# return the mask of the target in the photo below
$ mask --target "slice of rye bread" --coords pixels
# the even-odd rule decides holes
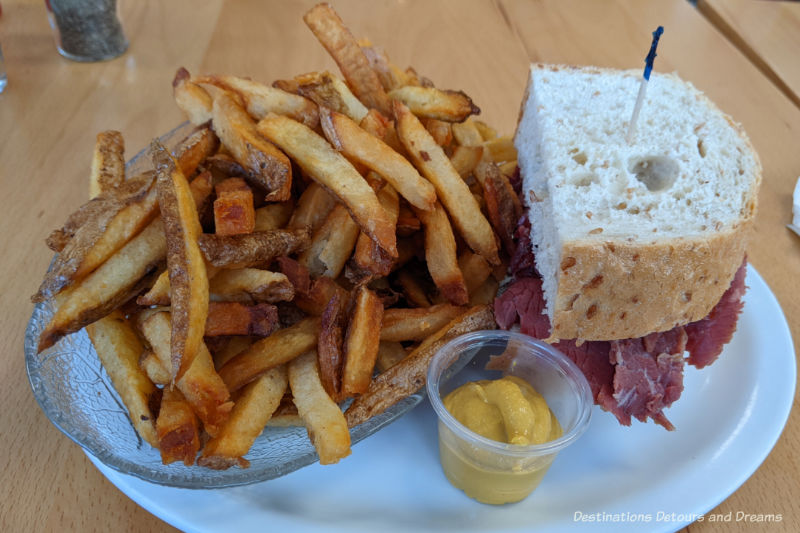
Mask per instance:
[[[536,266],[543,279],[546,310],[552,326],[551,339],[613,340],[639,337],[704,318],[721,297],[744,258],[747,237],[753,227],[762,168],[759,159],[742,128],[690,84],[673,75],[652,74],[632,144],[625,141],[641,78],[641,71],[534,64],[531,70],[515,138],[523,184],[523,193],[531,221]]]

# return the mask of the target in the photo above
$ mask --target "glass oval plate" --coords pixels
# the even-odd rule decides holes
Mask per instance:
[[[27,371],[33,393],[42,410],[57,428],[104,464],[118,471],[155,483],[175,487],[205,489],[229,487],[255,483],[279,477],[315,462],[318,458],[304,427],[268,428],[259,436],[245,458],[250,462],[250,468],[233,467],[227,470],[218,471],[196,466],[187,467],[181,463],[162,464],[159,452],[140,439],[129,420],[127,413],[84,330],[65,337],[54,346],[40,354],[36,353],[37,339],[54,312],[52,301],[36,305],[26,331],[24,347]],[[417,393],[396,404],[385,412],[352,429],[351,438],[354,444],[387,425],[417,405],[423,397],[423,393]],[[184,123],[158,139],[171,150],[195,128],[190,123]],[[127,175],[131,176],[153,168],[145,149],[126,164]]]

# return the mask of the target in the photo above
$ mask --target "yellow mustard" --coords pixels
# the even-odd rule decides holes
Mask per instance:
[[[522,446],[544,443],[559,438],[562,434],[562,428],[543,397],[526,381],[515,376],[507,376],[497,380],[486,380],[467,383],[448,394],[443,401],[445,408],[462,424],[477,434],[495,441]],[[471,445],[458,440],[451,433],[440,431],[440,452],[443,469],[450,482],[469,496],[484,503],[499,504],[514,502],[525,498],[539,483],[552,462],[554,456],[536,456],[529,458],[512,457],[495,453],[476,445]]]

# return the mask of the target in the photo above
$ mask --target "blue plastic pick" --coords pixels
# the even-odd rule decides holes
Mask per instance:
[[[664,30],[663,26],[658,26],[658,28],[652,33],[653,37],[649,51],[645,59],[645,67],[633,113],[631,118],[626,139],[629,145],[633,140],[635,133],[638,116],[645,97],[646,90],[656,55],[656,50],[661,36]]]

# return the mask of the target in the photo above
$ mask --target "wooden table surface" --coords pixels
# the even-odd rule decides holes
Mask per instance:
[[[800,108],[800,62],[797,57],[800,53],[800,3],[788,1],[773,2],[746,0],[698,0],[698,9],[727,37],[769,78]]]
[[[129,156],[183,119],[171,99],[170,80],[181,64],[191,71],[233,73],[264,81],[335,66],[302,22],[301,15],[314,2],[190,0],[124,2],[124,24],[132,46],[124,56],[106,63],[78,64],[57,55],[42,1],[3,1],[0,33],[10,85],[0,97],[0,182],[5,215],[0,240],[3,265],[0,288],[0,344],[2,348],[0,400],[1,531],[164,531],[172,528],[132,502],[99,474],[80,449],[47,421],[34,400],[25,374],[22,349],[24,330],[32,309],[29,299],[52,257],[42,240],[86,199],[88,168],[95,135],[104,128],[123,131]],[[484,120],[512,134],[530,60],[640,68],[653,30],[659,24],[666,26],[655,69],[676,72],[708,94],[721,108],[743,124],[760,155],[765,170],[759,212],[749,258],[779,298],[795,339],[800,339],[800,292],[796,290],[800,264],[800,240],[783,227],[791,218],[791,192],[800,171],[800,109],[708,20],[683,0],[649,2],[560,0],[432,1],[419,0],[367,2],[333,0],[334,5],[357,36],[368,36],[400,65],[412,65],[443,87],[463,89],[482,107]],[[794,530],[800,521],[800,457],[794,444],[800,437],[800,415],[795,408],[782,437],[766,461],[746,483],[713,512],[782,513],[784,522],[766,526],[765,531]],[[714,524],[706,522],[689,525],[688,531],[743,531],[754,527],[741,523]],[[761,50],[768,57],[796,57],[796,49],[777,40]]]

